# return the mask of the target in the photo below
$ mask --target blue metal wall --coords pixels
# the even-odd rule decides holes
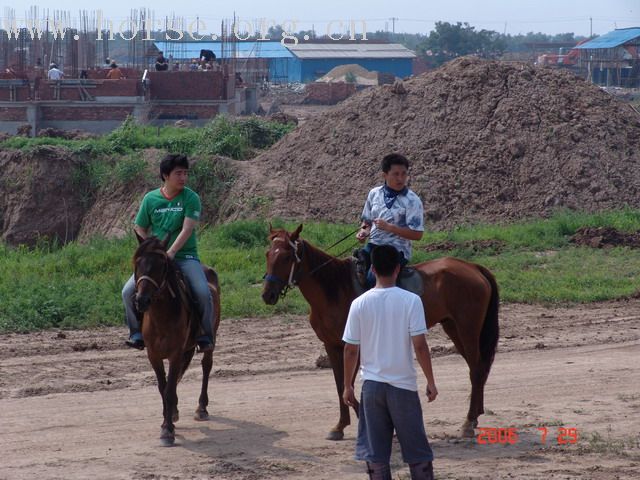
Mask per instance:
[[[289,78],[295,77],[299,79],[289,81],[308,82],[313,82],[336,66],[348,64],[357,64],[371,71],[391,73],[398,77],[406,77],[412,75],[412,58],[388,59],[354,59],[350,58],[338,59],[301,59],[291,59],[300,62],[299,73],[290,69]]]
[[[275,59],[270,59],[269,64],[269,81],[276,83],[285,83],[300,82],[300,61],[296,58],[277,58]]]

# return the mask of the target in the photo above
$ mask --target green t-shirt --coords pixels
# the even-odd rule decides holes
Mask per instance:
[[[199,196],[192,190],[185,187],[181,192],[170,200],[165,197],[159,189],[148,192],[144,197],[134,223],[145,229],[151,228],[150,234],[162,240],[170,233],[169,247],[175,240],[182,228],[185,217],[199,221],[201,212],[201,204]],[[195,229],[180,251],[176,253],[175,259],[198,259]]]

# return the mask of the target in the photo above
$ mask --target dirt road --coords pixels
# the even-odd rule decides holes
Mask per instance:
[[[331,372],[314,366],[323,349],[303,317],[226,320],[221,327],[211,384],[211,421],[200,423],[192,419],[199,388],[199,364],[192,366],[179,388],[181,419],[177,425],[177,447],[159,447],[161,403],[152,372],[144,354],[123,348],[124,328],[0,336],[0,479],[171,479],[175,478],[247,480],[275,478],[300,479],[363,479],[362,465],[352,459],[355,425],[348,428],[344,442],[324,441],[326,432],[337,420],[337,401]],[[462,440],[455,436],[466,412],[469,389],[466,366],[453,351],[439,326],[429,334],[440,395],[435,403],[423,404],[426,427],[436,456],[436,474],[438,479],[539,479],[637,479],[640,466],[640,300],[568,308],[546,308],[538,306],[504,305],[501,314],[501,343],[486,391],[487,414],[480,418],[480,427],[514,428],[519,440],[512,444],[478,444],[477,440]],[[410,478],[396,449],[393,456],[394,478]],[[546,426],[548,434],[543,444],[541,426]]]

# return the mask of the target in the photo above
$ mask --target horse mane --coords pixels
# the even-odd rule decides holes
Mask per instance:
[[[304,239],[300,239],[304,245],[304,255],[308,257],[310,271],[313,271],[312,275],[319,283],[328,300],[333,301],[338,301],[341,292],[351,287],[351,261],[348,259],[342,259],[333,256],[319,249]]]

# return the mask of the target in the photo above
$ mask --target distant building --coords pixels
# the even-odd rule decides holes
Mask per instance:
[[[357,64],[369,70],[392,74],[398,77],[406,77],[411,75],[413,70],[413,62],[416,57],[415,53],[402,45],[398,44],[390,44],[370,43],[363,41],[359,43],[300,43],[296,45],[286,45],[295,58],[290,62],[289,75],[290,81],[301,82],[312,82],[324,75],[336,66],[347,64]]]
[[[149,54],[150,58],[156,51],[163,51],[167,57],[182,64],[198,57],[202,48],[214,52],[217,61],[236,58],[236,71],[240,72],[244,80],[250,82],[261,82],[264,78],[273,83],[313,82],[337,66],[347,64],[357,64],[371,71],[392,74],[398,77],[406,77],[413,73],[413,62],[416,57],[414,52],[399,44],[370,43],[365,41],[354,43],[331,42],[317,43],[282,44],[274,41],[239,41],[231,42],[155,42]]]
[[[580,53],[580,62],[588,71],[588,78],[594,83],[605,86],[640,87],[640,27],[618,29],[593,39],[575,47]]]

